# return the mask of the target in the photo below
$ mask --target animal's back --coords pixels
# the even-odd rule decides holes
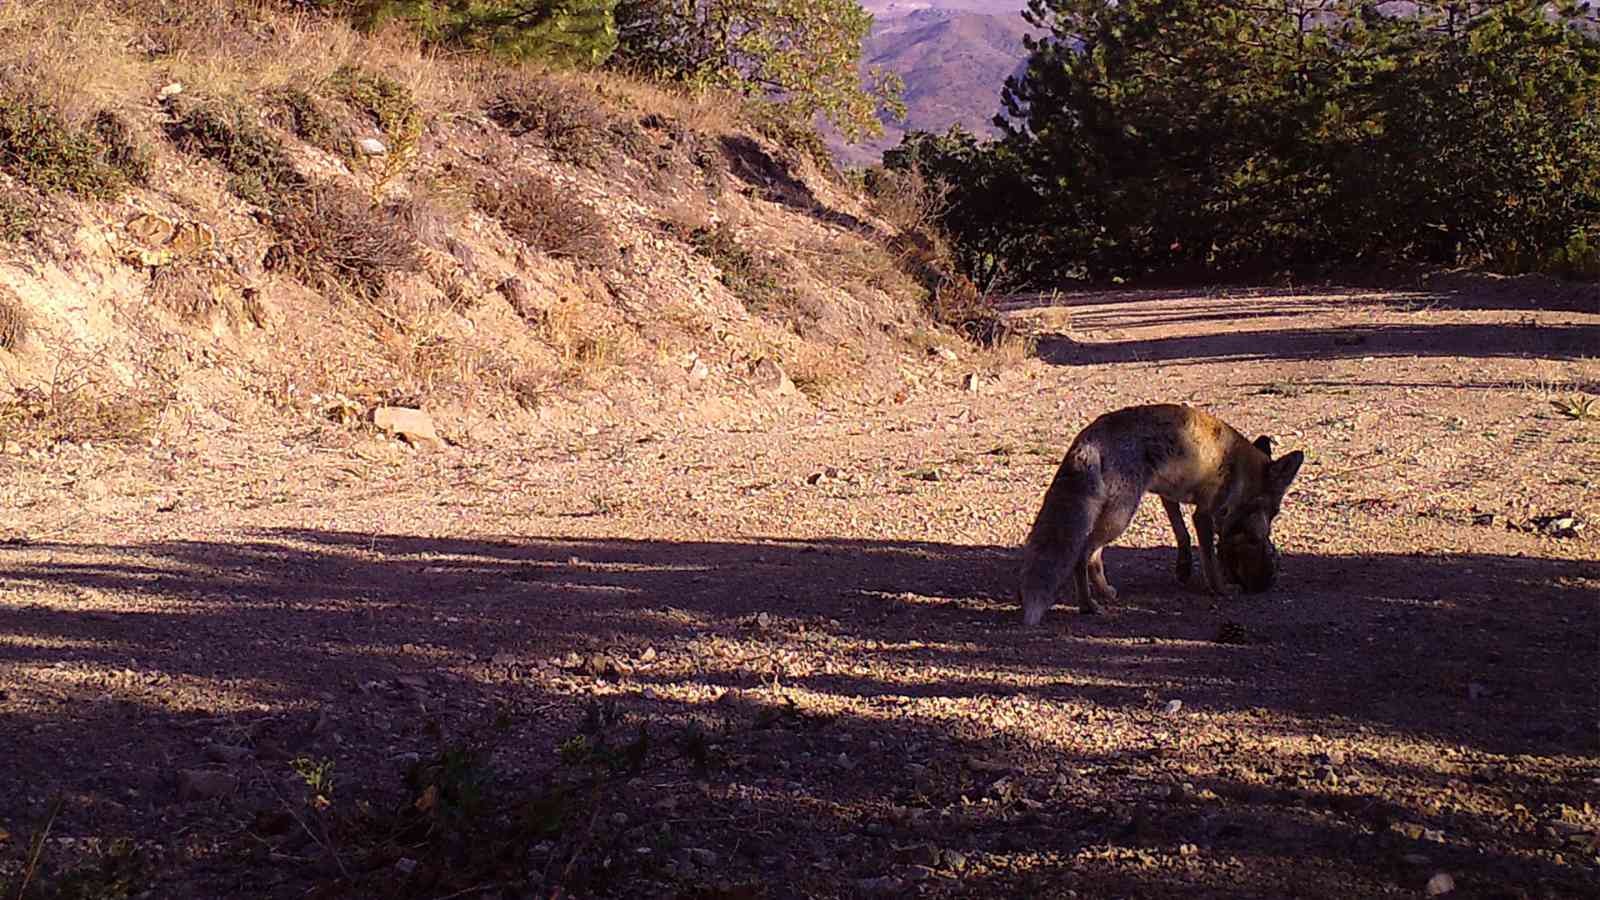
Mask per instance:
[[[1155,404],[1130,407],[1106,413],[1092,422],[1075,439],[1066,456],[1065,464],[1074,469],[1093,467],[1112,492],[1153,492],[1172,500],[1191,503],[1217,486],[1226,468],[1228,456],[1246,439],[1230,426],[1203,410],[1179,404]]]

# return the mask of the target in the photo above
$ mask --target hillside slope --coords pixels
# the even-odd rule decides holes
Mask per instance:
[[[363,425],[381,405],[420,406],[434,413],[445,440],[620,422],[770,416],[835,402],[903,398],[925,383],[958,383],[976,364],[956,337],[927,318],[931,271],[869,202],[763,128],[727,97],[673,93],[614,76],[553,76],[430,57],[396,34],[362,37],[335,20],[267,14],[248,4],[115,1],[72,11],[38,0],[0,8],[0,362],[10,388],[0,405],[7,443],[17,448],[260,421]]]

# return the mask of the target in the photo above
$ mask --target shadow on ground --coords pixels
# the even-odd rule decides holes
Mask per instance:
[[[732,760],[714,774],[675,776],[640,792],[623,816],[636,823],[665,815],[651,803],[687,792],[703,807],[682,817],[675,844],[713,849],[723,873],[620,864],[607,883],[653,878],[678,890],[719,879],[761,881],[766,896],[854,896],[892,869],[930,895],[1030,896],[1067,890],[1159,897],[1181,887],[1210,896],[1341,896],[1420,886],[1436,866],[1450,866],[1469,894],[1521,887],[1577,897],[1599,883],[1589,854],[1556,863],[1540,833],[1496,818],[1514,799],[1533,814],[1580,802],[1595,778],[1600,566],[1588,562],[1491,556],[1288,556],[1278,594],[1215,601],[1175,584],[1170,550],[1109,548],[1107,569],[1124,594],[1113,616],[1086,619],[1057,606],[1042,629],[1024,630],[1009,599],[1015,560],[1009,548],[859,540],[686,542],[520,538],[477,540],[276,529],[241,543],[37,544],[0,550],[0,589],[35,599],[0,607],[0,667],[19,674],[0,742],[0,824],[24,834],[53,792],[71,797],[58,833],[148,829],[218,835],[248,815],[245,799],[173,804],[172,771],[211,764],[202,752],[220,730],[250,745],[262,773],[299,754],[325,754],[373,771],[393,770],[395,757],[496,706],[516,710],[523,747],[546,747],[570,729],[585,696],[600,684],[638,719],[675,723],[698,716],[743,731],[726,741]],[[1185,716],[1220,718],[1251,744],[1186,742]],[[1327,779],[1316,773],[1307,745],[1375,747]],[[769,716],[768,728],[748,728],[787,691],[826,712]],[[623,671],[565,669],[551,660],[600,653],[628,664]],[[206,890],[243,889],[241,870],[222,866],[203,880]],[[1393,744],[1436,748],[1425,762],[1383,754]],[[266,896],[303,892],[305,873],[288,873]],[[1445,837],[1426,842],[1393,829],[1411,822]],[[1030,716],[1073,722],[1040,738]],[[1098,751],[1094,732],[1116,719],[1121,731]],[[1486,774],[1467,760],[1513,760]],[[712,704],[705,686],[731,689]]]

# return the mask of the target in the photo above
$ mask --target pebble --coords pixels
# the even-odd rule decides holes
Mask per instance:
[[[1440,896],[1451,893],[1455,890],[1455,883],[1453,877],[1449,874],[1442,871],[1432,876],[1427,883],[1425,889],[1426,895],[1430,897]]]

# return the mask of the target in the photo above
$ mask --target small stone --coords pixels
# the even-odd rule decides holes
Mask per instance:
[[[957,362],[959,357],[954,351],[947,347],[941,346],[930,348],[930,354],[950,363]]]
[[[791,395],[797,392],[795,385],[779,363],[769,358],[764,358],[752,365],[751,374],[757,387],[763,391],[785,395]]]
[[[1317,780],[1328,785],[1335,786],[1339,783],[1339,778],[1336,772],[1330,767],[1323,766],[1317,768],[1314,773]]]
[[[981,384],[980,376],[976,373],[969,373],[965,378],[963,384],[964,390],[970,393],[976,393],[980,390]]]
[[[691,383],[699,383],[704,381],[710,376],[710,369],[702,359],[695,357],[688,369],[688,377]]]
[[[762,612],[757,614],[755,621],[758,628],[765,629],[771,626],[771,618],[768,613]]]
[[[905,881],[911,883],[926,881],[935,877],[935,871],[931,868],[921,865],[912,865],[903,867],[899,871],[899,876]]]
[[[703,848],[690,848],[687,856],[692,863],[703,868],[716,868],[719,862],[719,856],[713,851]]]
[[[178,797],[181,802],[189,802],[214,799],[232,794],[237,788],[239,783],[238,779],[225,773],[206,770],[183,770],[178,777]]]
[[[625,827],[629,821],[629,817],[624,812],[616,812],[610,817],[611,825],[618,827]]]
[[[403,407],[379,407],[373,411],[373,421],[375,426],[386,433],[404,439],[411,445],[436,449],[444,444],[436,432],[431,416],[419,409]]]
[[[1417,823],[1403,822],[1392,826],[1394,830],[1413,840],[1419,840],[1424,836],[1425,830],[1423,826]]]
[[[1330,749],[1319,755],[1318,761],[1328,766],[1337,767],[1344,766],[1347,761],[1347,757],[1344,751],[1336,749]]]
[[[1191,843],[1183,843],[1178,847],[1180,856],[1187,857],[1196,855],[1199,851],[1198,847]]]
[[[394,862],[394,869],[403,876],[408,876],[414,872],[418,866],[417,861],[407,857],[402,857]]]
[[[1410,865],[1421,867],[1429,865],[1432,859],[1426,855],[1418,853],[1409,853],[1402,856],[1402,860]]]
[[[1174,715],[1181,711],[1183,707],[1183,701],[1175,699],[1167,702],[1164,707],[1165,714],[1170,715]]]
[[[943,861],[946,867],[958,872],[965,870],[969,864],[969,860],[963,853],[953,850],[945,850],[943,853]]]
[[[640,653],[638,658],[640,662],[645,663],[653,662],[657,657],[657,652],[652,645]]]
[[[181,82],[172,82],[162,87],[158,92],[158,100],[165,101],[172,97],[182,93],[186,88]]]
[[[1445,838],[1443,832],[1435,829],[1425,829],[1423,833],[1423,839],[1436,843],[1445,843]]]
[[[1453,877],[1449,874],[1442,871],[1432,876],[1426,884],[1425,891],[1427,896],[1434,897],[1452,893],[1455,889],[1455,883]]]
[[[16,456],[22,455],[23,451],[23,447],[17,441],[5,441],[3,447],[3,451],[5,455]]]
[[[357,140],[356,143],[357,149],[363,154],[369,156],[382,156],[388,154],[388,149],[383,142],[375,138],[368,137]]]

